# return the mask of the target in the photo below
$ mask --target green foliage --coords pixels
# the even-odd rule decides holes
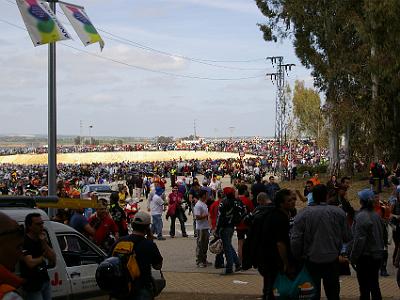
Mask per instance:
[[[325,120],[324,120],[321,108],[321,100],[318,92],[313,89],[304,87],[304,81],[296,81],[294,90],[293,99],[293,113],[296,120],[298,129],[303,136],[310,137],[314,139],[319,140],[323,132]]]
[[[81,137],[80,136],[76,136],[74,139],[74,145],[80,145],[81,141]]]
[[[256,0],[259,9],[266,17],[266,24],[258,24],[266,41],[276,41],[290,37],[292,41],[297,55],[304,66],[311,69],[315,86],[327,96],[324,111],[332,129],[342,135],[346,128],[350,128],[350,145],[351,153],[363,159],[368,160],[375,156],[392,161],[400,161],[400,153],[397,149],[400,139],[400,77],[400,57],[397,52],[400,47],[400,26],[398,20],[400,13],[400,1],[395,0]],[[373,81],[377,87],[377,97],[373,96]]]
[[[299,176],[301,176],[307,171],[311,176],[316,173],[321,174],[325,174],[326,172],[327,174],[328,166],[327,164],[321,164],[319,165],[314,166],[308,165],[299,165],[297,168],[297,172]]]
[[[165,144],[172,143],[174,141],[173,137],[170,137],[161,136],[157,137],[157,143]]]

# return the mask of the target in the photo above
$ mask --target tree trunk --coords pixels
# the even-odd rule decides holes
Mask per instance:
[[[353,173],[353,164],[350,146],[351,125],[351,123],[350,122],[348,123],[347,123],[345,127],[344,140],[344,145],[345,165],[344,174],[348,175],[352,175]]]
[[[400,128],[398,117],[400,113],[400,108],[397,100],[393,100],[392,104],[393,114],[393,118],[392,122],[393,124],[391,129],[393,133],[392,136],[392,151],[390,151],[390,161],[393,165],[397,165],[398,162],[400,162],[400,151],[396,150],[398,149],[398,143],[400,134],[396,128]]]
[[[329,133],[329,171],[331,175],[335,175],[338,176],[339,174],[339,152],[338,133],[331,119],[331,121]]]

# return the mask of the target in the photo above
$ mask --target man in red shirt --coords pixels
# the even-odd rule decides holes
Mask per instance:
[[[222,191],[218,189],[217,194],[217,198],[210,207],[209,210],[209,222],[212,233],[214,233],[216,229],[217,219],[218,215],[218,211],[222,196]],[[214,266],[218,269],[220,268],[224,268],[224,259],[223,252],[220,252],[222,253],[216,255],[215,260]]]
[[[242,261],[242,254],[243,244],[245,237],[248,233],[249,227],[245,224],[243,220],[236,227],[237,236],[238,240],[238,256],[241,263]],[[250,213],[254,211],[254,205],[252,201],[247,197],[245,195],[248,189],[247,185],[240,185],[238,188],[239,199],[241,200],[246,209],[248,215]]]
[[[178,192],[178,187],[175,183],[173,186],[172,192],[169,194],[168,199],[168,203],[167,218],[169,217],[171,218],[170,227],[170,234],[171,238],[175,238],[175,220],[178,219],[180,223],[181,227],[182,237],[188,237],[187,232],[186,234],[185,221],[186,217],[184,211],[182,207],[182,202],[183,198],[182,194]]]
[[[119,231],[118,227],[109,214],[107,208],[107,203],[105,198],[103,202],[101,198],[99,201],[100,205],[95,214],[92,215],[89,219],[89,224],[95,229],[95,233],[93,237],[95,243],[103,249],[108,251],[114,242],[114,240],[109,238],[110,234],[114,234],[115,240],[119,239]]]

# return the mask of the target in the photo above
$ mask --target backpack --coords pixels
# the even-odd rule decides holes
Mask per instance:
[[[133,292],[133,286],[134,280],[140,276],[140,270],[136,259],[136,255],[134,249],[134,241],[119,241],[115,246],[112,253],[112,256],[101,263],[96,270],[96,280],[100,288],[101,289],[109,293],[111,297],[121,299],[129,297]]]
[[[234,225],[238,225],[247,215],[248,214],[246,206],[243,203],[240,199],[235,199],[233,203],[232,222]]]

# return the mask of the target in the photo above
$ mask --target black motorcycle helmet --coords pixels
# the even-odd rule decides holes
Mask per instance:
[[[129,293],[128,288],[128,278],[120,258],[116,257],[109,257],[99,264],[97,268],[95,277],[97,283],[101,290],[105,291],[111,295],[120,295]]]

